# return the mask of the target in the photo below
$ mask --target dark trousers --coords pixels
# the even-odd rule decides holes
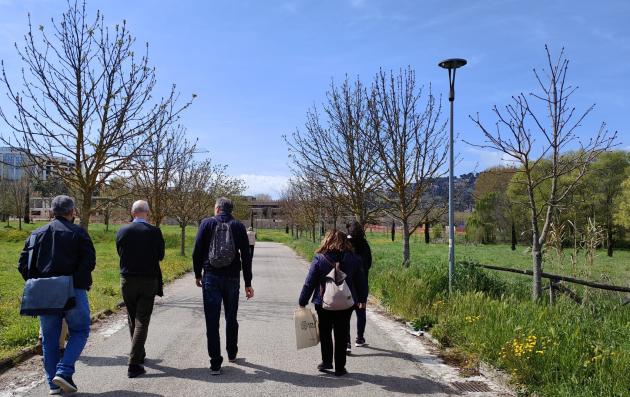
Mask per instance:
[[[250,249],[250,253],[252,258],[253,258],[254,250],[255,246],[253,245],[249,245]]]
[[[235,358],[238,351],[238,331],[239,325],[237,319],[238,304],[239,298],[240,282],[238,277],[230,277],[218,276],[208,272],[204,272],[203,277],[203,297],[207,336],[208,351],[210,358],[211,369],[215,370],[219,369],[223,361],[221,353],[219,327],[222,302],[225,311],[226,333],[226,349],[228,354],[228,358]]]
[[[320,344],[323,364],[332,364],[334,355],[334,363],[335,371],[340,371],[345,368],[346,360],[346,347],[347,337],[350,327],[350,319],[353,308],[345,310],[339,311],[324,310],[321,306],[316,306],[316,310],[318,314],[320,337]],[[333,343],[333,333],[334,335],[334,346]]]
[[[157,292],[158,284],[158,279],[155,277],[145,277],[121,276],[121,289],[123,297],[127,310],[128,316],[127,315],[131,339],[131,348],[129,358],[129,365],[137,365],[143,362],[145,355],[145,344],[147,337],[149,324],[153,309],[155,296]]]
[[[360,309],[356,304],[353,309],[356,313],[357,319],[357,338],[363,339],[366,326],[366,309],[364,308]],[[350,332],[348,334],[348,343],[351,343],[351,339]]]

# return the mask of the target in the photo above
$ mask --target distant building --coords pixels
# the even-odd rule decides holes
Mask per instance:
[[[45,166],[39,167],[33,164],[27,155],[22,152],[16,150],[9,147],[0,147],[0,179],[13,180],[20,180],[25,174],[45,180],[48,179],[55,169],[55,167],[60,167],[65,171],[74,167],[74,162],[60,157],[54,157],[47,161]]]

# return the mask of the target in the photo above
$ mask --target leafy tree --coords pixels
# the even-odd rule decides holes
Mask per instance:
[[[476,180],[474,195],[477,201],[490,194],[494,194],[495,215],[493,216],[494,228],[498,234],[499,239],[506,241],[509,233],[509,238],[512,244],[512,250],[515,249],[517,238],[516,234],[517,226],[516,214],[514,210],[514,204],[507,193],[510,184],[517,170],[512,167],[493,167],[479,174]]]
[[[472,214],[467,221],[465,229],[466,237],[469,241],[473,241],[485,244],[495,243],[497,230],[498,218],[501,216],[499,207],[500,195],[495,192],[486,192],[477,200]]]
[[[626,228],[630,228],[630,176],[628,176],[621,185],[621,190],[616,210],[614,214],[614,219],[616,223]]]
[[[590,196],[594,206],[595,220],[604,225],[606,233],[607,256],[612,257],[616,237],[619,232],[618,228],[614,221],[614,213],[623,190],[623,183],[630,170],[630,153],[623,151],[614,151],[601,154],[593,165],[589,175],[587,176],[585,184],[592,188]]]

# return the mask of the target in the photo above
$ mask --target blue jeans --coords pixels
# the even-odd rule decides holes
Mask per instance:
[[[238,350],[238,330],[239,326],[237,318],[240,285],[240,281],[238,277],[230,277],[218,276],[207,271],[203,275],[203,297],[207,336],[208,351],[210,358],[210,363],[213,370],[219,369],[223,361],[221,353],[219,329],[221,309],[222,302],[225,310],[226,334],[226,348],[229,358],[235,358]]]
[[[42,345],[44,360],[44,368],[50,388],[58,388],[52,383],[52,379],[58,374],[68,376],[72,376],[75,371],[75,363],[78,359],[88,339],[90,328],[90,309],[86,289],[75,289],[75,295],[76,303],[75,307],[61,314],[43,315],[40,316],[40,324],[42,331]],[[62,326],[62,319],[65,318],[68,326],[69,337],[63,357],[61,357],[59,342]]]

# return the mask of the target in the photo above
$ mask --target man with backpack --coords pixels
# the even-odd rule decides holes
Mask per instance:
[[[238,325],[237,316],[240,286],[240,273],[242,268],[245,287],[245,294],[247,299],[253,298],[255,292],[251,286],[252,274],[251,266],[252,262],[247,234],[245,226],[232,216],[233,205],[231,200],[223,197],[216,200],[214,217],[204,219],[201,223],[197,234],[193,254],[193,264],[197,286],[202,288],[207,334],[208,351],[210,358],[211,375],[220,375],[223,359],[220,345],[219,324],[222,302],[225,311],[226,333],[226,348],[229,361],[235,363],[238,350]]]

